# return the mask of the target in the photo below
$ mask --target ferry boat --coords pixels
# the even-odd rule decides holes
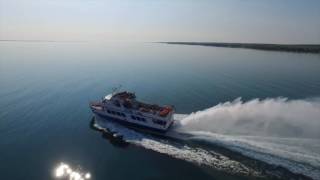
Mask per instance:
[[[114,121],[134,129],[142,130],[147,131],[153,133],[166,133],[174,121],[173,116],[175,111],[173,106],[161,106],[154,104],[150,104],[141,102],[136,99],[135,93],[124,91],[121,92],[114,92],[106,96],[99,101],[90,102],[90,107],[93,113],[103,118],[103,120],[109,120]]]

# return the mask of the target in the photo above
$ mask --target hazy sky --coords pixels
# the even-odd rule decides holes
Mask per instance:
[[[289,43],[320,43],[320,0],[0,0],[0,39],[26,39],[49,40],[71,40],[116,41],[208,41],[241,42]]]

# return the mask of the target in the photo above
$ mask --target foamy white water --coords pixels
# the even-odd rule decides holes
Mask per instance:
[[[300,100],[288,100],[285,98],[275,98],[262,100],[256,99],[246,102],[242,102],[240,98],[232,102],[222,103],[210,108],[187,115],[178,115],[179,122],[175,127],[175,131],[192,134],[191,139],[205,140],[205,141],[217,144],[245,155],[272,164],[282,166],[295,173],[303,174],[314,179],[320,179],[320,103],[319,99]]]
[[[263,100],[255,99],[245,102],[244,102],[239,98],[231,102],[222,103],[207,109],[192,113],[181,121],[180,122],[183,129],[212,132],[220,134],[243,135],[259,136],[268,137],[273,136],[271,137],[307,138],[320,139],[320,99],[316,98],[307,100],[289,100],[286,98],[271,98]]]
[[[166,140],[160,139],[144,134],[135,131],[114,123],[102,120],[98,117],[96,117],[96,121],[94,125],[97,128],[109,131],[115,132],[122,135],[125,141],[138,146],[164,154],[168,155],[172,157],[184,160],[200,165],[205,165],[213,167],[218,170],[227,171],[228,173],[255,176],[261,176],[261,174],[246,166],[239,162],[232,160],[229,158],[218,153],[198,148],[193,148],[186,145],[176,144],[170,143]]]
[[[240,98],[232,102],[226,102],[205,110],[189,114],[175,114],[176,122],[171,130],[167,135],[174,138],[185,140],[199,140],[209,142],[229,149],[255,159],[263,161],[270,164],[284,167],[294,173],[302,174],[314,179],[320,179],[320,103],[319,99],[302,100],[288,100],[285,98],[275,98],[262,100],[256,99],[246,102],[242,102]],[[259,173],[247,167],[241,163],[233,160],[216,152],[198,148],[193,148],[186,145],[176,145],[167,141],[133,131],[115,123],[103,121],[97,117],[96,127],[101,128],[105,128],[123,135],[125,141],[151,150],[194,163],[206,165],[233,173],[260,176]]]
[[[273,165],[281,166],[289,170],[294,173],[302,174],[314,179],[320,179],[320,156],[319,152],[320,146],[320,141],[312,139],[279,138],[266,138],[262,137],[242,136],[236,136],[216,134],[208,132],[193,131],[188,133],[195,135],[189,139],[193,139],[210,142],[216,145],[218,145],[240,153],[244,155],[255,159],[260,160]]]

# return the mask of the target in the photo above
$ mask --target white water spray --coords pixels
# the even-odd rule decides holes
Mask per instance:
[[[231,102],[222,103],[208,109],[196,112],[189,115],[181,114],[176,114],[175,118],[177,122],[170,132],[167,133],[168,136],[178,139],[186,140],[190,139],[203,140],[216,144],[240,153],[247,156],[275,165],[284,167],[295,173],[303,174],[314,179],[320,179],[320,99],[315,98],[306,100],[289,100],[286,98],[271,98],[263,100],[256,99],[246,102],[244,102],[239,98]],[[255,170],[248,168],[240,162],[234,161],[223,155],[214,153],[209,150],[194,148],[186,146],[176,146],[168,142],[129,130],[119,125],[97,119],[96,123],[96,127],[108,129],[121,134],[126,141],[139,146],[180,159],[199,164],[203,164],[211,166],[217,169],[224,170],[238,174],[253,174],[260,176]]]
[[[256,99],[246,102],[244,102],[239,98],[231,102],[222,103],[205,110],[193,113],[185,118],[181,122],[181,128],[193,131],[207,131],[221,134],[240,135],[261,136],[266,137],[266,136],[305,138],[311,138],[320,139],[320,99],[300,100],[289,100],[285,98],[278,98],[261,100]]]
[[[320,179],[320,98],[304,100],[289,100],[286,98],[271,98],[263,100],[256,99],[246,102],[244,102],[239,98],[231,102],[222,103],[205,110],[192,113],[180,120],[175,130],[189,133],[193,135],[193,139],[203,140],[217,144],[238,152],[244,155],[267,162],[268,164],[272,164],[286,168],[293,172],[303,174],[314,179]]]
[[[101,130],[109,132],[117,132],[117,134],[122,134],[123,140],[130,143],[159,153],[168,155],[175,158],[184,160],[193,163],[200,165],[206,165],[214,168],[219,170],[228,172],[232,174],[244,175],[247,176],[249,175],[257,177],[261,176],[261,174],[250,168],[240,162],[231,159],[223,155],[213,151],[204,150],[204,149],[190,147],[186,145],[178,145],[172,144],[165,139],[161,139],[145,134],[134,131],[118,124],[100,119],[100,117],[96,117],[94,127]],[[170,134],[175,136],[175,133]]]

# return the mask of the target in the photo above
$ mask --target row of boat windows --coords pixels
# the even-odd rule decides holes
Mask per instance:
[[[165,125],[167,123],[165,121],[153,119],[153,123],[161,125]]]
[[[116,115],[120,116],[125,117],[127,116],[123,113],[113,111],[109,110],[106,111],[110,114]]]
[[[131,117],[132,119],[144,122],[147,120],[145,118],[131,115]]]
[[[145,122],[147,120],[145,118],[131,115],[131,117],[132,119]],[[167,123],[165,121],[153,119],[153,121],[152,119],[153,123],[161,125],[165,125]]]
[[[124,113],[112,111],[111,110],[107,110],[108,113],[111,114],[119,116],[126,117],[126,115]],[[146,122],[146,119],[145,118],[131,115],[131,118],[134,120],[145,122]],[[154,119],[153,122],[153,123],[161,125],[165,125],[166,123],[165,121],[159,120]]]

